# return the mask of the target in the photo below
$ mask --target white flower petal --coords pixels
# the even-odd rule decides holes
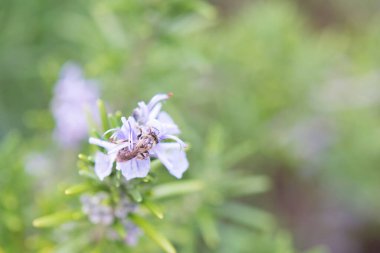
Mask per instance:
[[[122,175],[128,180],[130,180],[134,178],[142,178],[147,176],[150,170],[150,159],[149,157],[147,158],[142,160],[135,158],[125,162],[121,162],[117,163],[117,168],[121,170],[122,171]]]
[[[111,157],[103,153],[98,151],[96,154],[95,159],[95,167],[94,169],[96,174],[99,178],[101,180],[108,176],[112,173],[112,168],[114,160],[113,157]]]
[[[181,178],[183,174],[187,169],[189,165],[188,160],[187,160],[185,151],[181,148],[180,144],[176,143],[159,143],[161,144],[157,144],[155,149],[154,150],[158,158],[164,165],[168,170],[170,174],[171,174],[177,178]]]
[[[162,101],[167,100],[170,96],[167,94],[158,94],[153,97],[152,98],[149,102],[147,106],[150,111],[159,103]]]
[[[155,105],[151,110],[149,114],[149,116],[148,120],[156,119],[158,115],[160,112],[162,105],[163,104],[159,103]]]
[[[92,144],[102,147],[108,150],[112,149],[116,146],[117,146],[116,144],[109,142],[99,139],[91,137],[90,139],[89,137],[89,143]]]
[[[169,134],[174,135],[180,134],[180,131],[178,127],[174,122],[168,113],[164,112],[160,112],[157,119],[161,122],[161,123],[165,129],[165,134]]]

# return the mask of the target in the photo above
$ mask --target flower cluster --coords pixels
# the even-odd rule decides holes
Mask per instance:
[[[51,108],[56,123],[56,127],[54,131],[54,136],[61,145],[69,147],[76,147],[81,141],[87,137],[88,129],[87,121],[85,115],[85,110],[89,110],[95,117],[96,113],[96,101],[99,97],[99,91],[96,85],[95,81],[85,79],[81,68],[77,65],[73,63],[66,63],[63,67],[58,81],[55,87]]]
[[[108,227],[108,234],[110,239],[117,240],[122,239],[126,243],[130,245],[135,245],[137,242],[139,237],[142,233],[141,230],[128,220],[127,217],[128,214],[133,213],[137,211],[137,205],[130,202],[130,200],[125,197],[118,201],[117,205],[112,208],[111,197],[106,192],[99,192],[94,195],[85,194],[81,196],[82,209],[83,213],[87,215],[91,223],[96,224],[103,225]],[[123,238],[120,238],[119,234],[109,226],[116,221],[117,219],[123,227],[126,234]]]
[[[97,145],[105,149],[105,153],[98,151],[95,156],[95,174],[102,180],[111,174],[116,162],[116,170],[120,170],[126,180],[130,180],[134,178],[142,178],[147,176],[150,170],[150,164],[151,158],[157,158],[168,169],[169,173],[180,179],[188,167],[188,163],[184,149],[186,144],[176,136],[180,133],[178,127],[167,113],[161,110],[162,102],[170,98],[171,94],[158,94],[153,97],[147,105],[145,102],[139,102],[131,117],[121,117],[122,126],[118,128],[109,129],[104,135],[112,133],[111,137],[107,140],[95,138],[89,138],[91,144]]]

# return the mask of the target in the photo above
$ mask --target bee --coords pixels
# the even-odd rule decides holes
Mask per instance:
[[[130,151],[128,147],[125,147],[118,151],[117,158],[116,158],[118,162],[123,162],[128,161],[134,158],[141,160],[145,159],[149,156],[149,152],[159,141],[156,133],[149,129],[148,133],[142,133],[142,130],[141,132],[137,137],[138,140],[132,145],[134,147]]]

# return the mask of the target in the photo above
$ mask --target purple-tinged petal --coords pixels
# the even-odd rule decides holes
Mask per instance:
[[[148,107],[145,102],[141,101],[142,102],[138,102],[138,107],[142,112],[145,116],[146,115],[150,112],[149,111]]]
[[[140,133],[138,125],[136,121],[133,117],[129,117],[128,119],[125,117],[121,117],[122,125],[120,128],[116,128],[108,130],[105,134],[113,131],[114,132],[111,138],[118,141],[123,140],[135,140]]]
[[[186,157],[186,153],[184,151],[178,143],[160,143],[158,144],[157,144],[154,150],[155,153],[158,158],[164,165],[168,170],[170,174],[171,174],[177,178],[181,178],[183,174],[187,169],[189,165],[188,161]]]
[[[139,101],[138,106],[133,112],[133,116],[136,121],[140,124],[144,124],[148,122],[149,120],[156,119],[161,109],[162,104],[160,103],[164,100],[167,100],[171,95],[170,93],[168,94],[158,94],[153,97],[149,102],[147,105],[145,102],[140,102]]]
[[[150,168],[150,159],[148,156],[148,158],[140,160],[140,159],[135,158],[125,162],[118,162],[117,165],[117,169],[119,169],[122,171],[122,175],[128,180],[130,180],[134,178],[142,178],[147,176],[149,172]]]
[[[133,117],[128,117],[128,119],[127,119],[124,117],[121,118],[123,124],[122,128],[123,134],[124,134],[126,138],[124,139],[130,139],[130,137],[131,135],[132,137],[131,139],[134,140],[136,139],[138,134],[140,134],[140,133],[137,122],[136,121]]]
[[[95,207],[90,212],[88,215],[90,221],[94,224],[96,224],[109,225],[113,223],[114,218],[111,206],[99,205]]]
[[[125,132],[123,125],[121,128],[114,132],[112,136],[111,135],[111,139],[118,140],[123,140],[127,139],[127,135],[126,137]]]
[[[160,112],[162,105],[163,104],[159,103],[153,107],[150,111],[149,115],[148,120],[156,119],[158,115]]]
[[[95,167],[94,169],[96,174],[99,178],[101,180],[108,176],[112,173],[112,168],[114,160],[109,156],[101,152],[97,152],[95,156]]]
[[[70,62],[68,62],[64,64],[61,71],[60,76],[61,79],[79,79],[83,78],[83,75],[81,67],[78,64]]]
[[[116,217],[121,219],[125,219],[128,214],[136,211],[137,209],[137,205],[133,203],[128,199],[124,198],[122,198],[119,202],[115,208],[114,213]]]
[[[124,117],[122,117],[121,120],[123,124],[122,125],[116,136],[117,139],[120,140],[127,140],[129,135],[129,131],[130,131],[128,122],[126,118]]]
[[[102,140],[96,138],[90,137],[89,139],[89,143],[95,145],[105,148],[106,150],[110,150],[116,147],[117,145],[113,143]]]
[[[130,151],[133,149],[133,139],[134,141],[133,135],[133,131],[130,121],[128,121],[129,128],[128,143],[129,144],[128,147]]]
[[[154,107],[160,102],[166,100],[170,98],[170,95],[168,94],[158,94],[154,96],[149,102],[147,108],[148,106],[149,111],[153,110]]]
[[[87,112],[97,117],[96,100],[99,96],[99,92],[98,89],[93,81],[84,78],[81,68],[77,65],[72,63],[68,63],[63,66],[60,77],[55,86],[53,99],[51,103],[51,109],[56,122],[56,126],[54,132],[54,136],[62,145],[70,147],[76,147],[83,139],[87,137],[88,129],[88,125],[85,116]]]
[[[149,114],[149,110],[147,105],[143,102],[139,102],[138,105],[138,106],[133,112],[133,116],[136,121],[143,124],[144,123],[148,120]]]
[[[131,246],[135,246],[138,242],[139,238],[143,233],[137,226],[130,222],[127,222],[124,226],[127,233],[127,234],[124,239],[125,243]]]
[[[165,130],[165,133],[168,134],[175,135],[180,134],[180,131],[178,127],[171,118],[168,113],[164,112],[160,112],[157,117],[158,121],[160,121],[163,126]]]

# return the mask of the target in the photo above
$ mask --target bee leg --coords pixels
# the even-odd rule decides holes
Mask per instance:
[[[143,153],[139,153],[136,157],[138,159],[143,160],[149,157],[149,153],[147,152],[141,152]]]
[[[143,152],[145,153],[142,153],[144,159],[148,158],[149,157],[149,153],[147,152]]]
[[[140,133],[137,135],[137,138],[140,139],[142,135],[142,133],[143,133],[141,128],[139,128]]]

